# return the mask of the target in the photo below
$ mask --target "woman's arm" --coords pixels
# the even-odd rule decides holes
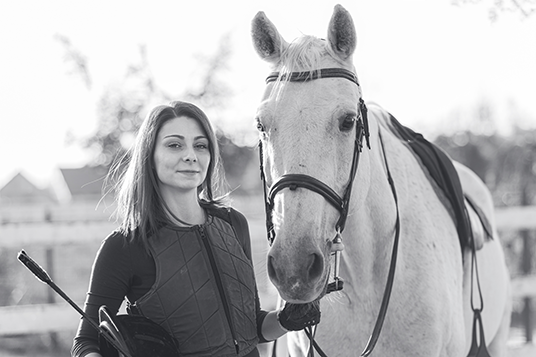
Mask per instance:
[[[263,342],[272,341],[284,335],[287,331],[280,324],[277,318],[277,313],[280,311],[273,311],[267,312],[261,309],[257,286],[255,289],[255,295],[257,315],[258,333],[262,343]],[[252,262],[252,256],[251,241],[248,222],[243,214],[235,210],[234,209],[231,213],[232,224],[237,233],[243,249],[248,259]]]
[[[133,271],[133,266],[150,271],[144,259],[138,258],[137,249],[125,242],[125,237],[118,232],[114,232],[104,240],[96,256],[91,273],[89,288],[84,308],[85,313],[95,322],[99,322],[98,313],[99,308],[104,304],[114,315],[118,311],[126,295],[131,292],[133,276],[140,276],[139,272]],[[86,319],[82,319],[73,342],[71,353],[73,357],[98,355],[99,350],[98,333],[95,329]],[[137,259],[137,264],[132,264],[132,259]],[[151,282],[147,281],[145,285],[150,286]],[[144,294],[141,290],[138,295]]]
[[[266,316],[262,324],[262,334],[264,338],[268,341],[272,341],[277,339],[287,333],[288,331],[282,327],[277,318],[277,313],[278,315],[279,310],[274,311],[270,311]]]

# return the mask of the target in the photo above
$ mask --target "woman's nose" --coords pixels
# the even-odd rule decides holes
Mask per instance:
[[[184,157],[184,161],[191,162],[195,162],[197,161],[197,157],[195,151],[193,147],[189,148],[188,147]]]

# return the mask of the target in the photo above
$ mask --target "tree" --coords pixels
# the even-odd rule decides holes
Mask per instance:
[[[503,15],[509,13],[514,14],[518,14],[524,19],[528,18],[536,12],[536,5],[535,1],[531,0],[489,0],[490,5],[488,5],[488,15],[491,21],[496,21],[500,15]],[[487,1],[477,0],[452,0],[453,5],[462,5],[482,3]]]
[[[496,206],[508,206],[531,205],[536,204],[536,130],[527,130],[516,128],[513,134],[507,137],[502,137],[495,133],[488,135],[476,134],[470,131],[462,131],[449,136],[445,135],[438,136],[434,141],[437,145],[445,150],[451,157],[472,169],[487,185],[491,190]]]
[[[169,101],[170,96],[156,85],[154,78],[147,59],[146,47],[142,45],[139,49],[140,58],[137,63],[129,65],[121,82],[115,85],[110,85],[100,97],[97,107],[98,124],[96,132],[91,136],[79,139],[79,143],[82,147],[93,150],[96,154],[94,161],[89,164],[109,167],[117,156],[122,156],[130,146],[135,134],[148,110],[151,103]]]
[[[96,132],[87,137],[79,138],[71,137],[70,141],[94,152],[94,160],[88,165],[108,167],[128,150],[143,119],[154,103],[167,103],[173,97],[159,86],[152,73],[145,45],[140,45],[139,50],[139,59],[127,68],[121,81],[106,88],[100,97],[97,106],[98,123]],[[228,68],[228,61],[232,53],[229,35],[223,35],[219,46],[212,55],[197,55],[199,70],[202,74],[198,82],[192,87],[183,89],[183,93],[176,97],[192,102],[215,113],[222,111],[233,94],[231,89],[221,77]],[[248,164],[255,156],[251,149],[235,145],[223,128],[216,127],[224,166],[228,182],[233,189],[240,186],[241,179]],[[65,52],[64,60],[71,69],[70,73],[79,76],[90,89],[91,77],[86,58],[66,37],[58,35],[57,38],[64,48]]]
[[[54,37],[62,46],[65,50],[63,58],[65,64],[71,68],[68,74],[73,75],[79,76],[84,83],[87,89],[91,89],[92,84],[91,80],[86,56],[72,44],[69,38],[65,36],[57,33]]]

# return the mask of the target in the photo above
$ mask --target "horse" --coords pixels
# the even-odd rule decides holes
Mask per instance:
[[[511,296],[509,276],[494,220],[492,198],[484,183],[468,168],[458,163],[453,164],[464,192],[473,198],[490,222],[492,237],[479,249],[461,248],[451,208],[417,158],[393,130],[390,113],[377,104],[364,102],[353,61],[356,44],[356,31],[352,17],[342,6],[336,5],[329,24],[326,39],[303,35],[288,43],[263,11],[258,12],[251,23],[252,44],[260,58],[267,62],[271,71],[255,119],[260,138],[261,170],[264,186],[270,244],[266,260],[268,274],[280,297],[288,303],[303,304],[320,300],[321,319],[314,331],[314,341],[327,356],[357,356],[370,339],[375,339],[373,354],[379,356],[465,356],[471,351],[477,311],[484,330],[474,332],[493,357],[505,356],[511,311]],[[288,352],[292,356],[306,356],[312,345],[304,330],[287,333]],[[371,334],[379,322],[381,333]],[[477,222],[471,221],[474,232],[479,228]],[[327,287],[336,283],[332,293]],[[477,282],[481,293],[475,293]]]

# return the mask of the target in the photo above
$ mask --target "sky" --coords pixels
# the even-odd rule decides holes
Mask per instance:
[[[240,130],[255,135],[253,117],[262,94],[268,66],[258,58],[251,43],[250,32],[251,20],[258,11],[264,11],[288,42],[303,34],[325,37],[334,5],[340,3],[351,13],[356,27],[358,41],[354,61],[366,101],[375,101],[412,129],[431,135],[469,127],[483,104],[491,106],[498,131],[507,135],[514,123],[525,127],[536,127],[536,69],[536,15],[525,19],[518,13],[503,13],[493,23],[487,14],[493,0],[460,6],[453,5],[451,0],[390,0],[312,1],[308,0],[228,1],[129,0],[101,1],[18,0],[0,2],[0,187],[20,171],[39,187],[45,187],[59,167],[81,167],[90,159],[89,153],[65,142],[67,132],[79,137],[91,135],[96,127],[96,103],[106,90],[117,87],[128,66],[139,59],[139,45],[146,45],[148,61],[157,84],[173,96],[183,93],[199,74],[198,65],[199,55],[213,55],[225,34],[229,35],[233,53],[229,63],[228,84],[235,94],[224,114],[212,119],[226,131]],[[70,73],[72,67],[64,60],[65,50],[57,39],[58,35],[64,36],[86,57],[92,82],[89,89],[79,77]]]

